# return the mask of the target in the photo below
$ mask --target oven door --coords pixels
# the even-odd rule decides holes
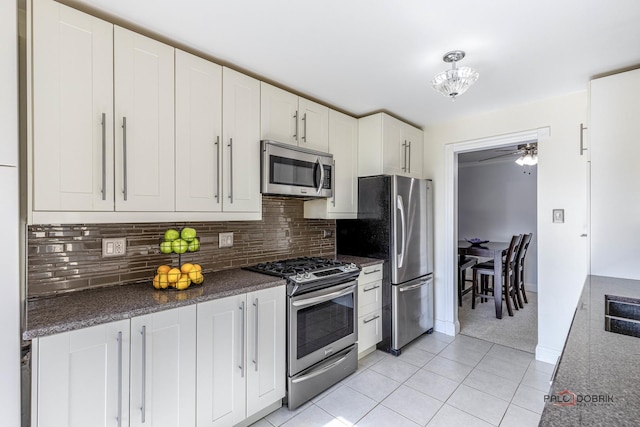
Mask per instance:
[[[332,191],[333,159],[332,155],[280,144],[269,141],[262,141],[262,194],[289,195],[293,196],[327,198],[332,197]]]
[[[357,339],[357,305],[356,301],[357,287],[357,282],[354,280],[289,298],[288,313],[288,371],[290,377],[355,343]]]

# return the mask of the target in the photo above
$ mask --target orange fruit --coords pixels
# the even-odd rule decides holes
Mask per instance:
[[[171,268],[170,266],[166,265],[162,265],[157,268],[157,273],[160,274],[164,274],[168,273]]]
[[[181,273],[180,269],[176,268],[171,268],[168,273],[168,282],[171,283],[175,283],[180,279]]]
[[[189,263],[184,263],[180,268],[181,272],[186,274],[190,272],[194,266],[193,264]]]

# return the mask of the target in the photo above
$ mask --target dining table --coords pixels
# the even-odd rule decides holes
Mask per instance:
[[[458,253],[461,257],[461,262],[464,262],[464,257],[468,255],[494,259],[494,296],[496,316],[498,319],[502,319],[502,295],[503,279],[503,259],[509,247],[509,242],[487,242],[480,244],[473,244],[465,240],[458,241]]]

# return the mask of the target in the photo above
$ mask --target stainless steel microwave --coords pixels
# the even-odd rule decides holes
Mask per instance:
[[[263,194],[272,195],[283,195],[310,198],[330,198],[333,194],[333,180],[334,170],[333,155],[297,147],[292,145],[280,143],[264,139],[261,143],[261,190]]]

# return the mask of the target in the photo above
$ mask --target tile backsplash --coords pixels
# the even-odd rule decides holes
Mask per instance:
[[[159,252],[159,244],[167,228],[179,229],[187,226],[196,228],[201,245],[199,252],[182,254],[182,262],[195,262],[201,264],[205,273],[240,267],[273,260],[302,256],[319,256],[332,258],[335,254],[335,221],[303,219],[303,201],[299,199],[263,196],[263,220],[255,221],[152,223],[85,224],[57,225],[34,225],[28,227],[28,255],[27,294],[29,299],[77,290],[150,281],[159,265],[166,264],[177,266],[179,256],[175,254],[166,255]],[[102,258],[102,238],[127,237],[126,257]],[[218,248],[218,234],[222,232],[234,232],[234,244],[232,248]],[[325,231],[331,231],[330,237],[323,237]]]

